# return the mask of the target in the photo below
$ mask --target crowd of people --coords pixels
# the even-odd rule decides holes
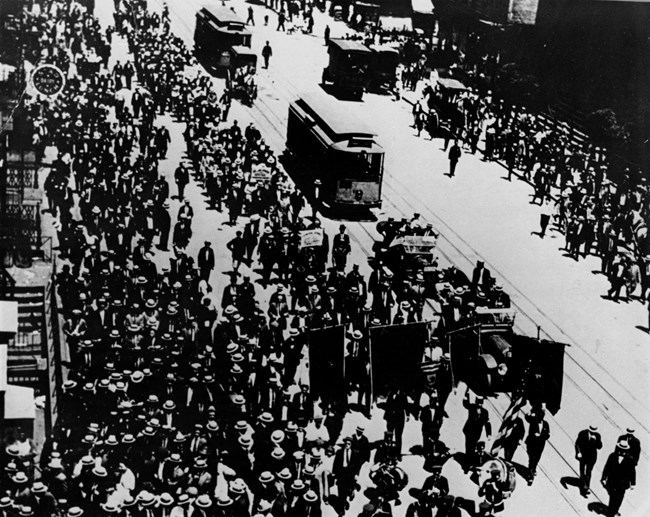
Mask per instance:
[[[612,182],[610,167],[605,152],[600,148],[572,140],[571,131],[559,124],[549,125],[543,117],[509,106],[489,93],[484,96],[470,90],[435,85],[424,87],[422,99],[413,106],[414,126],[430,133],[431,138],[444,137],[446,150],[450,141],[455,140],[466,152],[477,153],[480,140],[484,143],[483,160],[503,162],[508,170],[508,180],[516,173],[534,186],[533,202],[545,207],[539,234],[544,237],[549,222],[565,235],[567,254],[575,260],[594,254],[601,258],[602,273],[608,276],[612,287],[607,295],[617,302],[624,287],[627,301],[637,299],[643,303],[650,298],[650,243],[647,225],[649,210],[647,178],[640,172],[625,170],[620,181]]]
[[[351,432],[343,432],[352,412],[367,413],[373,402],[366,391],[369,327],[425,320],[425,282],[421,274],[408,277],[392,272],[378,253],[367,281],[351,259],[352,244],[344,224],[331,241],[255,126],[228,120],[230,97],[218,94],[209,77],[184,73],[195,62],[188,49],[171,31],[168,12],[149,12],[144,0],[115,0],[115,26],[103,31],[96,19],[77,4],[58,0],[45,3],[41,14],[30,18],[31,25],[43,34],[41,45],[68,77],[64,94],[52,99],[36,99],[30,108],[37,132],[43,130],[56,154],[45,187],[57,231],[62,266],[56,277],[70,370],[58,403],[59,419],[40,454],[38,474],[27,459],[33,451],[28,445],[9,446],[4,457],[0,515],[40,516],[227,517],[319,517],[327,505],[343,516],[360,489],[360,480],[366,471],[375,485],[361,516],[390,515],[409,479],[400,467],[404,426],[410,416],[420,420],[425,468],[430,473],[407,510],[408,515],[458,516],[461,510],[441,470],[451,454],[440,438],[452,385],[448,354],[436,342],[428,343],[428,355],[440,359],[435,382],[413,395],[394,389],[381,404],[387,431],[383,440],[370,442],[365,424],[354,424]],[[549,433],[543,407],[532,408],[518,440],[502,441],[498,455],[485,449],[492,430],[483,398],[467,394],[463,469],[478,486],[480,515],[498,512],[514,487],[512,466],[486,474],[482,466],[495,458],[509,462],[525,434],[529,459],[528,480],[531,484]],[[456,269],[436,269],[443,332],[454,330],[474,318],[476,307],[509,308],[509,298],[480,262],[469,279]],[[365,395],[365,404],[354,406],[343,400],[318,400],[310,390],[305,335],[312,328],[345,325],[347,395]],[[228,243],[215,241],[232,253],[230,280],[214,305],[215,243],[207,240],[194,258],[189,251],[195,210],[184,189],[193,181],[204,190],[211,209],[225,213],[236,234]],[[602,481],[614,492],[613,510],[633,481],[641,447],[633,436],[619,438],[618,456],[608,462]],[[185,123],[186,156],[174,171],[175,193],[158,165],[167,156],[172,136],[156,117],[166,113]],[[404,235],[432,236],[435,232],[417,217],[378,224],[385,248]],[[125,37],[132,57],[109,68],[111,41]],[[575,445],[583,460],[586,491],[591,470],[590,438]],[[317,245],[301,246],[301,236],[306,230],[321,234]],[[242,265],[261,267],[259,282],[240,273]],[[257,293],[256,284],[275,287],[267,305]],[[154,255],[171,250],[170,266],[158,267]],[[97,71],[75,65],[100,55]],[[623,462],[628,478],[627,487],[618,482]],[[175,223],[170,214],[171,202],[179,204]]]

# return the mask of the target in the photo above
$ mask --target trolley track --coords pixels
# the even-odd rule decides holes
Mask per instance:
[[[286,122],[265,99],[261,88],[255,106],[246,111],[259,123],[263,121],[271,127],[275,135],[265,135],[266,139],[273,138],[275,150],[281,152],[284,148],[284,129]],[[515,293],[522,299],[528,302],[544,319],[547,323],[563,336],[562,340],[575,346],[583,352],[599,370],[603,372],[632,398],[636,403],[641,401],[636,397],[596,361],[589,357],[585,350],[558,325],[551,320],[533,301],[508,281],[498,269],[486,262],[486,266],[501,276],[502,282],[507,284],[509,293]],[[625,407],[621,401],[604,386],[567,350],[565,356],[595,384],[607,397],[613,403],[648,433],[647,427]],[[408,217],[413,214],[408,214],[393,202],[394,197],[399,199],[409,206],[413,205],[413,193],[409,200],[396,188],[408,189],[405,185],[387,170],[384,177],[389,179],[390,183],[385,181],[384,185],[393,194],[384,197],[384,202],[388,204],[399,214]],[[438,230],[443,227],[465,246],[475,256],[481,255],[445,221],[415,196],[421,212],[431,222],[437,225]],[[360,230],[367,240],[350,231],[350,235],[366,256],[372,256],[372,244],[378,238],[362,222],[355,222],[350,224],[355,230]],[[565,373],[565,377],[578,392],[597,408],[600,414],[615,428],[620,427],[602,407],[571,377]],[[585,509],[577,506],[567,495],[546,468],[540,465],[539,469],[556,488],[566,502],[580,515]],[[467,252],[462,250],[441,232],[439,237],[450,247],[473,269],[473,263]],[[298,96],[299,92],[280,70],[275,69],[275,82],[281,82],[286,90]],[[572,473],[577,474],[576,469],[554,443],[553,439],[547,443]],[[186,42],[191,45],[192,28],[178,13],[177,9],[172,8],[171,13],[186,30]],[[265,89],[289,103],[292,99],[269,80]],[[528,321],[537,327],[537,322],[519,303],[512,301],[513,307]],[[505,408],[499,406],[490,398],[489,405],[500,421]],[[573,440],[568,432],[552,417],[556,428],[562,432],[568,440]],[[438,247],[438,252],[451,264],[457,265],[447,252]],[[427,305],[434,311],[434,306],[427,299]],[[521,325],[516,323],[515,328],[522,331]],[[549,340],[554,338],[544,331]],[[596,495],[597,499],[601,502],[604,500]],[[268,109],[260,109],[259,104]],[[155,0],[159,5],[161,0]],[[647,452],[642,455],[647,458]]]

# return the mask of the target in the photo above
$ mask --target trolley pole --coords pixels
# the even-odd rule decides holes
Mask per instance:
[[[318,210],[317,206],[319,198],[320,192],[320,188],[322,184],[320,179],[316,179],[315,181],[314,179],[314,201],[312,204],[312,217],[317,217]]]

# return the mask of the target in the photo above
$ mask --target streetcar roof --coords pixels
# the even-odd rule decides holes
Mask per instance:
[[[239,45],[231,47],[231,49],[236,55],[241,56],[252,56],[257,57],[257,54],[250,48],[242,45]]]
[[[359,52],[370,53],[371,51],[362,43],[358,41],[354,40],[339,39],[335,38],[331,38],[329,44],[337,47],[342,50],[347,51],[354,51]]]
[[[199,13],[208,16],[218,22],[222,23],[227,24],[231,23],[244,25],[244,21],[233,11],[230,8],[222,6],[204,6]]]
[[[396,48],[387,44],[383,44],[379,45],[372,45],[368,48],[376,52],[380,52],[391,53],[399,55],[399,50]]]
[[[312,116],[318,119],[319,124],[330,134],[332,140],[337,141],[356,136],[361,137],[371,138],[377,135],[375,131],[357,118],[354,114],[356,103],[337,101],[324,93],[316,92],[310,92],[302,95],[296,102]]]

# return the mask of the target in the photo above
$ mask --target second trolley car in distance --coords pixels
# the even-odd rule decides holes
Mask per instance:
[[[330,208],[376,208],[381,206],[381,196],[384,161],[384,149],[376,142],[376,133],[353,116],[351,104],[336,100],[323,93],[306,93],[290,104],[287,133],[287,149],[298,165],[298,170],[294,178],[307,197],[315,197],[316,201]]]

